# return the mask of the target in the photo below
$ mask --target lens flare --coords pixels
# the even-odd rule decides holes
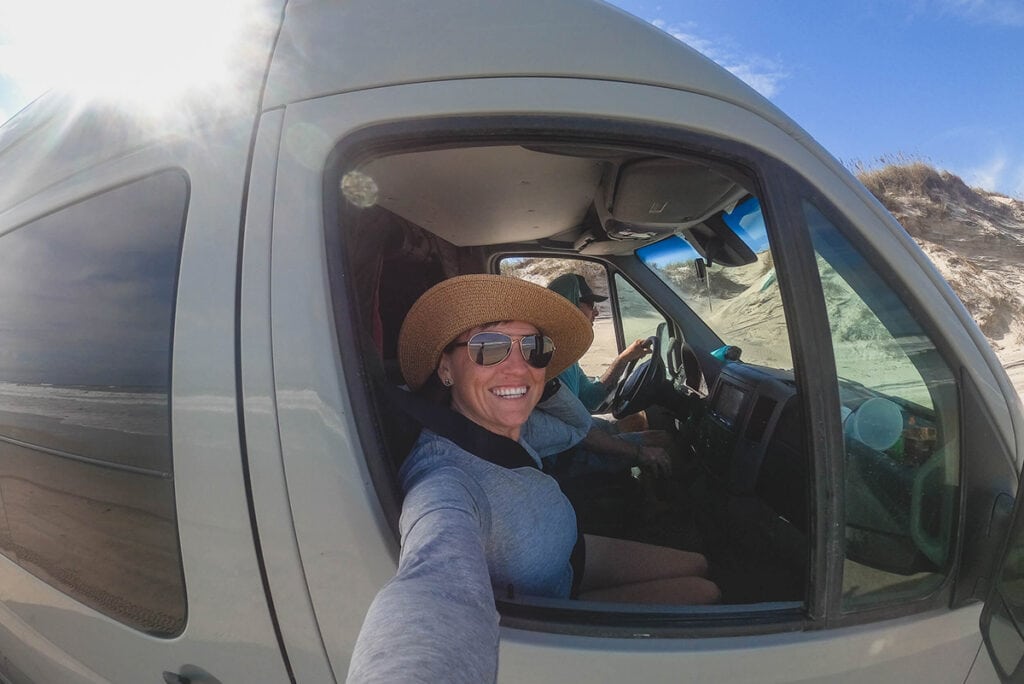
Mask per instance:
[[[38,92],[47,88],[61,89],[82,97],[124,100],[137,108],[158,110],[190,90],[229,90],[237,67],[243,62],[241,35],[255,13],[255,0],[167,0],[36,0],[32,2],[4,3],[0,16],[4,46],[0,68],[8,79],[16,79],[24,92]]]

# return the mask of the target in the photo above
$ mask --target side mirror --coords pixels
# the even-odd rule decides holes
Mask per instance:
[[[696,270],[698,278],[701,282],[705,282],[707,278],[707,266],[705,261],[702,257],[698,257],[694,259],[694,263]]]
[[[711,264],[710,256],[709,258],[696,257],[694,261],[698,278],[705,286],[709,314],[712,310],[712,306],[710,286],[710,281],[708,275],[708,269]]]

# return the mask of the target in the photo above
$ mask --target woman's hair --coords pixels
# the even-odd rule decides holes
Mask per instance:
[[[414,392],[416,395],[433,403],[448,406],[451,404],[451,390],[442,383],[436,372],[433,372],[420,388]]]

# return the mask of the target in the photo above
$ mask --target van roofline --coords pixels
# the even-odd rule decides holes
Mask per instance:
[[[521,0],[505,3],[479,3],[474,0],[434,0],[430,3],[392,3],[393,12],[380,0],[262,0],[270,23],[284,16],[268,71],[256,65],[268,63],[266,58],[252,58],[241,100],[245,104],[230,113],[253,122],[258,113],[317,97],[402,84],[500,77],[571,78],[639,84],[690,92],[728,102],[769,121],[822,159],[835,161],[811,136],[761,94],[710,59],[647,22],[598,0]],[[69,102],[57,92],[40,97],[0,128],[0,188],[4,207],[18,202],[21,188],[46,186],[84,167],[165,140],[208,127],[212,121],[224,118],[224,110],[202,102],[170,125],[153,126],[110,103]],[[61,138],[91,140],[87,161],[78,155],[51,154]],[[251,40],[263,55],[270,55],[265,23],[262,34],[254,33]],[[189,110],[189,102],[182,102],[181,111]],[[88,136],[74,131],[89,128]]]
[[[481,3],[470,0],[434,0],[429,3],[402,4],[402,12],[387,12],[380,0],[290,0],[268,78],[263,109],[269,109],[332,94],[404,84],[475,78],[520,77],[579,78],[665,87],[714,97],[754,112],[797,138],[810,137],[765,97],[711,59],[645,21],[599,0],[520,0],[503,3]]]

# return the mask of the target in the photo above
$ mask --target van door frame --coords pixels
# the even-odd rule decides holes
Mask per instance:
[[[786,191],[818,187],[810,180],[816,172],[824,175],[828,196],[854,224],[872,227],[870,239],[890,244],[894,238],[885,231],[883,214],[872,213],[864,192],[852,180],[844,181],[838,165],[813,145],[735,105],[705,95],[624,83],[591,82],[586,80],[513,78],[407,84],[376,89],[371,92],[347,92],[289,105],[284,127],[309,125],[325,133],[324,141],[312,140],[306,154],[315,154],[315,169],[303,166],[297,155],[278,174],[278,188],[293,192],[313,186],[312,173],[319,173],[316,182],[326,200],[317,217],[294,213],[275,216],[275,222],[290,224],[283,228],[296,229],[301,222],[314,219],[322,232],[336,230],[337,171],[334,165],[349,161],[349,153],[377,154],[396,144],[421,145],[429,133],[470,144],[472,134],[493,142],[494,131],[545,130],[566,138],[587,130],[606,139],[628,132],[628,143],[670,151],[675,144],[691,154],[695,148],[735,163],[756,166],[763,186]],[[576,616],[558,621],[528,615],[503,617],[502,657],[505,664],[520,656],[528,660],[537,656],[537,647],[549,650],[554,643],[594,650],[598,632],[608,637],[609,658],[595,658],[594,663],[626,662],[634,655],[673,667],[672,655],[702,649],[686,640],[670,641],[650,637],[758,635],[717,643],[728,651],[786,641],[786,650],[835,643],[838,655],[850,652],[840,644],[847,638],[873,634],[897,636],[910,630],[919,637],[922,629],[939,643],[949,643],[946,596],[941,591],[918,602],[898,604],[894,609],[842,616],[829,613],[838,591],[831,587],[812,609],[830,621],[807,619],[802,609],[799,615],[772,616],[738,613],[723,617],[709,629],[709,622],[673,623],[661,630],[643,624],[643,639],[637,640],[636,623],[608,625],[604,615]],[[367,450],[367,454],[331,453],[330,475],[318,472],[319,480],[339,479],[336,491],[348,497],[335,499],[331,511],[342,510],[353,519],[335,518],[335,526],[347,529],[328,535],[329,540],[357,533],[364,545],[348,576],[357,581],[360,592],[343,607],[344,619],[334,621],[341,629],[339,641],[330,646],[333,658],[346,658],[345,641],[353,613],[371,599],[361,592],[374,583],[374,575],[366,571],[379,571],[380,584],[387,579],[385,554],[394,557],[397,546],[394,536],[374,541],[368,533],[366,518],[372,516],[380,533],[387,535],[399,512],[386,510],[372,489],[380,486],[363,459],[375,459],[373,442],[355,428],[357,405],[343,411],[333,406],[335,390],[328,383],[341,380],[341,407],[345,397],[364,396],[367,373],[360,360],[351,327],[352,319],[340,314],[352,307],[347,301],[352,292],[344,279],[347,267],[339,253],[327,253],[328,269],[334,269],[331,300],[346,299],[340,304],[333,302],[335,317],[330,323],[339,355],[337,377],[323,379],[325,405],[340,419],[339,439]],[[818,425],[816,462],[827,463],[824,452],[839,433],[838,401],[819,400],[808,423]],[[311,592],[320,592],[327,608],[335,606],[330,597],[329,567],[316,557],[304,558]],[[886,654],[871,653],[872,663],[864,663],[865,650],[851,667],[902,665],[912,660],[917,647]],[[718,123],[721,114],[729,114],[728,125],[751,124],[742,130],[760,145],[757,149],[726,138],[725,123]],[[798,228],[804,225],[795,197],[786,204],[772,205],[769,216],[790,218]],[[829,330],[820,310],[806,314],[823,333],[806,332],[808,341],[819,340]],[[352,467],[356,468],[366,487],[367,497],[348,489]],[[930,291],[922,296],[927,306],[946,313],[949,304]],[[829,519],[818,514],[814,521],[819,539],[830,540]],[[977,360],[978,354],[962,344],[956,348],[961,357]],[[958,653],[970,645],[961,630],[955,635]],[[871,629],[822,631],[824,627],[864,625]],[[786,172],[768,183],[763,174],[769,168]],[[882,615],[908,618],[902,621],[865,625],[880,620]],[[638,655],[646,650],[642,644],[649,644],[665,657]],[[916,270],[906,279],[919,284],[928,278]],[[680,110],[690,111],[691,123],[679,124]],[[329,547],[327,553],[347,558],[345,549]],[[959,328],[953,334],[959,344],[969,335]],[[308,572],[315,563],[324,565],[317,577]],[[285,458],[299,445],[284,442]],[[774,162],[767,149],[786,159],[788,163]],[[308,283],[316,290],[324,284],[316,279]],[[536,111],[552,111],[559,115],[537,115]],[[629,652],[618,660],[610,652]],[[529,663],[520,660],[525,672],[531,671]],[[817,582],[814,591],[827,591]],[[814,280],[806,273],[801,283]],[[588,668],[574,660],[573,667]],[[326,370],[323,358],[316,361]],[[884,230],[873,231],[878,223]]]
[[[798,266],[814,264],[813,249],[794,191],[783,179],[790,178],[790,168],[757,149],[737,141],[723,140],[665,126],[617,122],[614,128],[605,121],[587,117],[517,116],[456,116],[367,126],[351,134],[333,150],[324,182],[325,191],[333,192],[340,184],[342,160],[359,160],[390,151],[443,144],[497,144],[496,129],[502,139],[553,142],[591,142],[632,147],[648,147],[665,154],[705,155],[717,162],[748,169],[753,182],[760,184],[759,195],[773,198],[764,204],[772,244],[786,244],[789,252],[781,261],[782,269],[799,275],[779,277],[784,303],[803,321],[792,341],[797,382],[803,395],[817,397],[807,408],[807,426],[815,426],[807,436],[817,505],[828,504],[812,516],[814,530],[810,553],[811,568],[803,629],[820,629],[829,626],[830,607],[838,607],[841,595],[842,539],[835,517],[838,512],[836,482],[842,480],[828,454],[843,454],[834,361],[830,345],[820,345],[820,340],[828,335],[828,318],[815,269]],[[534,616],[523,615],[525,623],[507,614],[502,620],[512,626],[529,624],[535,629],[576,631],[573,622],[593,623],[593,617],[573,616],[574,611],[554,608],[539,611],[552,622],[537,621]],[[692,615],[680,617],[666,633],[694,635],[707,632],[707,616],[696,619]],[[780,629],[763,613],[760,619],[726,620],[741,633],[758,633]],[[329,262],[333,282],[343,283],[346,266],[333,258]],[[337,209],[325,201],[325,225],[337,225]],[[335,325],[351,326],[355,319],[339,315]],[[794,616],[785,611],[775,614],[790,625]],[[791,227],[782,237],[780,226]],[[360,373],[357,366],[351,366],[356,377]]]

